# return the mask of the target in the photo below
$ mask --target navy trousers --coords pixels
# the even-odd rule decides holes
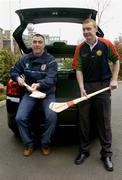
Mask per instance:
[[[54,132],[57,120],[57,114],[51,110],[50,111],[49,106],[50,102],[55,101],[55,95],[53,94],[48,95],[45,99],[38,99],[31,97],[26,93],[23,97],[19,105],[18,110],[16,116],[16,120],[19,130],[21,138],[25,147],[33,147],[33,140],[32,135],[29,128],[29,121],[31,116],[34,109],[35,107],[36,109],[37,103],[43,109],[44,115],[44,131],[41,138],[41,146],[44,147],[49,146],[51,142],[51,138]],[[36,119],[35,120],[36,122]]]

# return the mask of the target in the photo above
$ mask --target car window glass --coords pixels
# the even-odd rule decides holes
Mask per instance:
[[[66,43],[67,44],[76,45],[80,43],[83,39],[82,34],[82,26],[81,24],[71,23],[46,23],[36,24],[34,25],[30,23],[28,25],[23,33],[22,37],[24,42],[28,49],[29,48],[31,47],[31,41],[33,34],[38,33],[45,35],[46,45],[53,44],[54,42],[58,42],[61,41]]]
[[[71,66],[73,58],[65,57],[66,58],[61,57],[63,58],[56,58],[56,59],[58,63],[58,71],[68,71],[72,69]]]

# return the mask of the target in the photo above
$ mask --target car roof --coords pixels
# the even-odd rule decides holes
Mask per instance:
[[[14,37],[17,42],[20,49],[21,50],[25,53],[29,53],[31,50],[32,49],[28,49],[24,43],[22,37],[24,31],[29,23],[36,24],[40,23],[57,22],[80,23],[81,25],[84,19],[90,18],[96,20],[96,17],[97,11],[93,9],[77,8],[56,7],[55,7],[51,7],[47,8],[37,8],[21,9],[16,11],[17,15],[18,14],[20,21],[20,26],[17,27],[13,34]],[[99,36],[103,36],[104,35],[100,28],[98,26],[98,31],[97,35]],[[49,44],[47,47],[49,50],[54,48],[49,47]]]

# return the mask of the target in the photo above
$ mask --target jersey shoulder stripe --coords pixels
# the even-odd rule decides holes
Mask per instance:
[[[99,37],[99,39],[98,37],[99,41],[103,42],[105,44],[109,47],[110,47],[115,56],[116,56],[119,60],[120,56],[116,49],[112,43],[112,42],[107,39],[106,39]]]
[[[78,64],[78,57],[80,49],[85,43],[85,41],[82,42],[82,43],[77,46],[76,45],[75,53],[73,58],[72,67],[74,69],[76,69]]]

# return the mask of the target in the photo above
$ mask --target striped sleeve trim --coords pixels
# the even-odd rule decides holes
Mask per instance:
[[[82,71],[82,62],[80,56],[80,54],[78,54],[78,64],[76,68],[77,71]]]
[[[75,52],[73,59],[72,65],[72,69],[76,69],[78,65],[78,57],[80,48],[83,46],[84,42],[81,43],[81,44],[76,47]]]
[[[53,63],[56,63],[56,60],[52,60],[54,61],[50,61],[49,64],[49,65]]]
[[[99,40],[106,44],[110,49],[112,53],[113,57],[112,55],[112,58],[109,59],[114,62],[115,62],[120,59],[120,56],[115,47],[109,40],[99,37]]]

